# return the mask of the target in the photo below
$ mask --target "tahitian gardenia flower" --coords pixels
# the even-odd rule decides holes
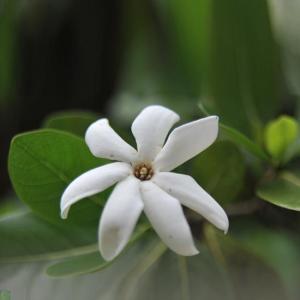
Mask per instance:
[[[176,173],[170,171],[193,157],[211,145],[216,139],[218,132],[218,116],[211,116],[194,121],[175,128],[167,138],[168,133],[174,124],[179,120],[179,116],[174,112],[162,106],[148,106],[136,118],[132,125],[132,132],[135,138],[137,146],[137,151],[124,141],[110,126],[107,119],[101,119],[91,124],[86,133],[85,140],[90,150],[94,156],[118,161],[91,170],[83,174],[70,183],[63,194],[61,201],[61,218],[66,218],[71,205],[84,198],[101,192],[111,186],[116,184],[103,210],[99,225],[98,238],[100,252],[105,260],[112,260],[121,252],[128,242],[142,211],[144,211],[151,224],[163,242],[171,249],[181,255],[189,256],[199,254],[195,246],[190,228],[185,216],[181,204],[197,212],[221,230],[227,232],[229,224],[227,215],[217,202],[204,190],[190,176]]]

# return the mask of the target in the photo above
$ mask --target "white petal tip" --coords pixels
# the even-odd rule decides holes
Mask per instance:
[[[115,259],[122,251],[119,251],[119,248],[117,251],[113,251],[109,252],[108,249],[104,250],[100,245],[99,247],[99,251],[102,257],[105,261],[109,262]]]
[[[110,232],[109,230],[101,237],[100,235],[98,244],[99,246],[99,250],[101,255],[105,261],[111,261],[117,257],[122,251],[126,245],[127,244],[123,242],[125,241],[120,241],[119,231],[111,230]]]
[[[95,128],[98,128],[104,125],[105,125],[109,124],[108,119],[103,118],[103,119],[98,120],[92,123],[87,129],[85,135],[85,140],[87,143],[90,142],[90,139],[93,139],[95,134]]]
[[[224,232],[224,234],[228,234],[227,233],[229,229],[229,222],[226,216],[226,219],[222,219],[218,218],[217,220],[217,218],[214,220],[210,220],[210,221],[215,227]]]
[[[217,122],[219,121],[219,116],[215,115],[210,115],[212,116],[208,116],[204,118],[198,120],[206,119],[207,120],[213,120]]]
[[[70,207],[65,207],[67,208],[62,208],[61,210],[61,214],[60,215],[62,219],[67,219],[68,218],[69,208]]]
[[[66,215],[68,214],[61,214],[61,218],[65,220],[65,218],[66,220],[68,216]]]
[[[193,253],[192,251],[190,255],[187,256],[194,256],[199,254],[201,252],[197,249],[194,249]]]
[[[107,262],[109,262],[113,260],[116,256],[117,255],[110,256],[112,255],[106,255],[100,252],[101,255],[103,259]]]
[[[227,234],[229,227],[229,220],[227,215],[225,211],[222,208],[222,213],[220,214],[219,215],[217,224],[215,224],[217,228],[218,228],[224,232],[224,234]]]
[[[221,226],[220,229],[223,230],[224,234],[227,234],[229,229],[229,225],[228,218],[225,223],[223,223],[225,224]]]
[[[224,234],[226,235],[227,234],[229,229],[229,224],[225,230],[224,228]]]
[[[178,114],[172,110],[164,106],[157,104],[153,104],[155,105],[150,105],[144,108],[141,112],[149,110],[155,110],[166,111],[172,114],[178,118],[178,119],[180,118]]]
[[[177,251],[173,249],[173,251],[175,251],[178,255],[185,256],[194,256],[199,254],[200,252],[195,246],[189,249],[186,249]]]

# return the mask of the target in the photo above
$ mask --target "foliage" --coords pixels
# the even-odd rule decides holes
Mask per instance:
[[[87,129],[90,124],[97,120],[97,115],[91,112],[73,111],[68,112],[59,112],[52,114],[46,118],[44,122],[43,127],[48,128],[66,131],[74,134],[83,137]]]
[[[299,174],[296,174],[289,171],[283,171],[278,174],[274,179],[263,184],[259,188],[257,192],[258,196],[265,200],[282,207],[298,211],[300,210],[300,203],[299,199],[300,193],[300,179]]]
[[[82,172],[106,162],[94,158],[90,155],[81,136],[86,124],[86,114],[77,112],[75,118],[70,118],[70,113],[60,114],[58,123],[56,115],[45,123],[57,129],[45,129],[19,135],[12,141],[9,158],[9,170],[17,194],[34,212],[17,212],[8,217],[4,216],[0,222],[0,234],[5,243],[0,252],[1,262],[12,262],[49,260],[54,262],[46,272],[51,276],[58,277],[71,276],[99,271],[104,275],[116,264],[121,264],[125,257],[133,263],[131,268],[126,267],[124,271],[126,275],[110,293],[116,298],[126,295],[129,299],[151,298],[164,299],[166,293],[171,294],[174,299],[193,299],[194,295],[200,295],[217,299],[218,295],[230,299],[244,289],[248,292],[244,299],[268,297],[279,299],[287,292],[293,297],[298,290],[296,284],[277,262],[264,254],[268,244],[263,242],[267,239],[277,247],[276,239],[284,251],[292,251],[296,257],[299,243],[294,244],[285,238],[286,234],[277,237],[269,228],[255,223],[250,219],[250,225],[232,220],[229,236],[225,237],[207,225],[203,224],[204,239],[201,243],[202,254],[194,258],[181,258],[171,253],[159,242],[154,238],[154,233],[147,233],[147,226],[142,223],[127,250],[109,264],[102,259],[97,249],[95,229],[101,212],[101,206],[105,196],[80,202],[71,210],[69,221],[61,221],[59,217],[59,202],[61,193],[70,180]],[[252,141],[236,130],[222,124],[220,140],[192,162],[192,175],[217,199],[230,207],[233,203],[242,204],[240,194],[249,194],[249,188],[245,189],[246,179],[246,170],[249,163],[249,155],[256,159],[262,166],[273,163],[256,142]],[[294,210],[299,210],[299,179],[288,171],[281,171],[269,180],[262,172],[262,182],[257,189],[257,195],[263,199],[276,205]],[[211,289],[198,289],[198,285],[193,283],[193,277],[205,283],[209,276],[213,276],[215,284],[219,286],[218,292],[214,293]],[[253,285],[258,283],[253,279],[259,275],[265,282],[264,287],[260,286],[256,295]],[[137,256],[132,249],[142,246],[145,252],[139,251],[142,265],[139,265]],[[152,285],[163,281],[163,286],[154,290]],[[247,279],[243,278],[242,266],[248,270]],[[253,245],[249,245],[249,233],[255,237]],[[279,290],[273,290],[268,287],[275,283]],[[172,291],[167,288],[169,284],[173,287]],[[151,252],[147,247],[147,241],[151,247]],[[243,285],[241,278],[248,281]],[[137,240],[139,246],[134,246]],[[179,289],[174,289],[174,283]],[[71,134],[78,132],[78,136]]]
[[[281,116],[281,117],[267,124],[265,131],[265,142],[267,150],[276,162],[281,162],[282,160],[286,161],[284,156],[293,143],[296,141],[298,134],[298,126],[297,121],[292,118],[288,116]]]
[[[220,116],[219,136],[214,144],[198,156],[181,167],[191,175],[225,208],[230,220],[229,232],[225,236],[190,210],[184,210],[192,228],[200,254],[194,257],[181,257],[169,251],[150,228],[146,218],[142,217],[125,251],[108,264],[98,252],[97,237],[98,224],[109,190],[74,204],[66,221],[60,218],[60,199],[65,188],[78,174],[107,163],[104,159],[95,158],[88,149],[84,140],[86,129],[93,122],[104,115],[104,109],[99,113],[87,110],[75,109],[49,113],[40,129],[18,134],[11,141],[8,158],[8,169],[13,189],[0,205],[0,300],[8,298],[2,287],[12,291],[13,298],[56,300],[85,298],[106,300],[165,299],[179,300],[218,299],[238,300],[262,299],[299,299],[300,253],[299,227],[300,223],[300,158],[299,105],[295,100],[299,93],[299,63],[300,51],[297,27],[297,6],[290,1],[245,0],[162,1],[145,2],[130,0],[120,10],[120,19],[124,20],[120,41],[114,43],[121,61],[116,76],[110,102],[105,115],[118,125],[124,140],[133,140],[127,130],[135,113],[147,104],[160,103],[168,105],[186,119],[190,120],[213,114]],[[15,77],[16,11],[22,16],[22,10],[17,1],[5,1],[5,9],[0,22],[0,103],[1,116],[10,108]],[[39,4],[26,4],[28,11],[32,12],[32,24],[38,24],[46,10],[44,1]],[[52,35],[56,31],[56,26],[40,31]],[[45,100],[45,108],[62,107]],[[34,25],[26,34],[34,39]],[[96,52],[89,62],[101,60]],[[101,65],[112,68],[108,58]],[[68,9],[69,1],[64,1],[64,11]],[[87,36],[99,37],[84,32],[83,42]],[[89,97],[88,91],[83,91],[84,99]],[[108,55],[107,48],[102,48],[103,53]],[[110,30],[105,37],[112,38]]]
[[[11,293],[7,290],[4,290],[0,291],[0,300],[9,300],[12,298],[10,297]]]
[[[60,216],[59,205],[60,197],[66,186],[69,183],[77,176],[84,172],[102,164],[103,161],[93,157],[82,139],[68,133],[46,129],[16,136],[12,142],[9,158],[9,172],[17,194],[31,209],[42,217],[53,222],[60,222]],[[66,222],[83,226],[90,225],[95,226],[98,221],[101,208],[97,202],[101,202],[101,198],[96,201],[87,201],[78,203]]]

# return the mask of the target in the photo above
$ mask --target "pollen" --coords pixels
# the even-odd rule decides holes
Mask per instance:
[[[134,173],[135,177],[141,180],[142,181],[150,180],[153,177],[154,173],[153,169],[152,169],[151,165],[144,163],[143,163],[136,165],[134,168]]]

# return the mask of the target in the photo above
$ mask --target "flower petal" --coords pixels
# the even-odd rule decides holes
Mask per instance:
[[[162,172],[157,174],[156,174],[152,180],[161,188],[168,193],[179,200],[182,204],[190,208],[200,214],[212,223],[218,228],[222,230],[226,233],[228,231],[229,223],[228,218],[225,212],[221,206],[204,190],[203,190],[191,176],[181,174],[166,172]]]
[[[143,181],[141,185],[142,198],[144,203],[144,210],[152,225],[155,230],[166,245],[178,254],[188,256],[195,255],[199,253],[194,244],[192,234],[189,226],[184,215],[183,210],[178,200],[172,197],[150,181]]]
[[[116,162],[93,169],[84,173],[71,182],[64,192],[62,196],[60,205],[61,209],[61,217],[66,219],[71,205],[80,200],[86,197],[93,195],[102,191],[119,181],[123,179],[131,174],[132,170],[131,166],[126,163]]]
[[[146,108],[137,116],[132,125],[132,132],[136,140],[140,160],[152,161],[161,149],[165,141],[167,135],[172,126],[179,120],[179,116],[171,110],[159,105],[155,105],[153,106],[149,106]]]
[[[102,214],[99,226],[99,245],[100,251],[104,259],[108,261],[113,259],[121,252],[128,242],[143,208],[143,202],[142,202],[139,188],[140,184],[139,180],[132,176],[131,176],[118,183],[114,189],[106,204]]]
[[[173,130],[170,135],[166,143],[163,148],[159,153],[156,158],[154,164],[159,170],[164,171],[169,171],[175,168],[196,155],[211,145],[215,140],[217,136],[218,132],[218,116],[211,116],[206,118],[205,118],[185,124]]]
[[[89,126],[86,132],[85,140],[90,150],[94,156],[113,160],[117,160],[127,162],[131,162],[136,160],[137,156],[137,151],[131,146],[127,143],[111,128],[107,119],[100,119]]]

